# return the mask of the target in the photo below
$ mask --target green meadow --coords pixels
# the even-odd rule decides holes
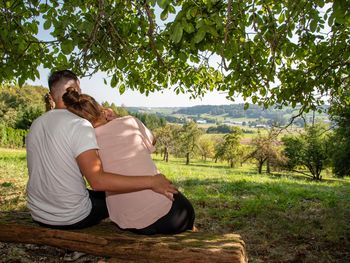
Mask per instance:
[[[181,191],[192,201],[196,211],[196,226],[202,231],[217,233],[239,233],[245,241],[249,257],[251,262],[350,262],[350,178],[338,179],[328,176],[326,172],[323,176],[324,180],[320,182],[311,181],[306,177],[289,173],[258,174],[254,164],[249,164],[231,169],[224,163],[205,162],[198,160],[192,161],[190,165],[185,165],[183,159],[176,159],[171,157],[168,163],[163,162],[160,156],[155,155],[154,159],[160,171],[176,184]],[[0,149],[0,211],[26,210],[25,201],[25,185],[27,180],[26,155],[25,150]]]

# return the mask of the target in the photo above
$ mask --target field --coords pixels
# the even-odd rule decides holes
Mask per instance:
[[[204,162],[197,160],[186,166],[183,160],[170,157],[169,163],[162,162],[159,155],[154,157],[158,167],[162,173],[166,174],[193,203],[196,211],[196,226],[202,231],[221,233],[235,232],[241,234],[246,243],[250,262],[349,262],[350,258],[350,178],[342,179],[330,178],[323,174],[325,180],[321,182],[315,182],[295,174],[279,173],[258,175],[255,166],[251,164],[233,169],[229,169],[225,163]],[[16,150],[0,149],[0,211],[25,210],[25,198],[24,191],[27,178],[25,155],[25,150]]]

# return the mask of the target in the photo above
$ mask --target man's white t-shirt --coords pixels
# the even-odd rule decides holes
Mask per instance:
[[[85,181],[79,169],[76,159],[79,155],[85,151],[93,149],[98,149],[94,130],[90,122],[64,109],[59,109],[47,112],[33,122],[26,140],[27,160],[29,175],[29,179],[27,185],[27,205],[30,210],[33,219],[40,222],[51,225],[70,225],[80,221],[89,215],[92,206],[86,186]]]

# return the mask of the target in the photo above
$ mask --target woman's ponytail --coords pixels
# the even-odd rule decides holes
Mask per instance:
[[[76,108],[81,109],[80,102],[80,95],[78,91],[74,88],[72,87],[68,87],[62,97],[64,103],[67,108],[71,108],[76,109]]]
[[[66,89],[66,91],[62,97],[64,103],[68,110],[79,116],[88,120],[92,123],[93,123],[99,119],[103,114],[101,106],[90,96],[86,94],[79,94],[79,92],[75,89],[71,87],[70,87]]]

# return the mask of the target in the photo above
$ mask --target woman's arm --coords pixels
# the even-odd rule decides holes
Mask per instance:
[[[126,193],[149,189],[155,192],[162,194],[171,200],[173,200],[173,194],[178,192],[173,184],[161,174],[155,176],[151,175],[139,176],[126,176],[104,172],[103,170],[102,163],[98,154],[97,150],[89,150],[80,154],[76,159],[82,175],[85,176],[90,185],[94,190],[103,191],[111,191],[119,193]]]

